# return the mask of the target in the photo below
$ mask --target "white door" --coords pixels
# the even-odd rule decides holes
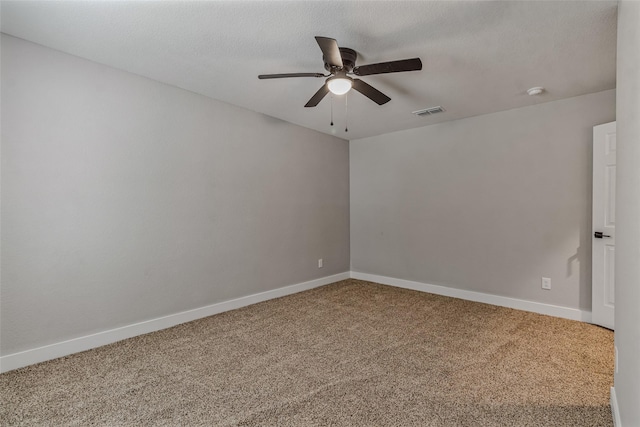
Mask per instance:
[[[614,122],[593,127],[593,166],[592,263],[592,322],[610,329],[614,329],[614,289],[615,241],[615,200],[616,178],[616,123]]]

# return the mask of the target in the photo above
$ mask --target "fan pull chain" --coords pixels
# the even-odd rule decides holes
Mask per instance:
[[[345,94],[345,132],[348,132],[348,94],[349,93]]]
[[[331,121],[330,125],[332,126],[334,125],[333,118],[333,99],[334,97],[332,92],[331,94],[331,100],[330,98],[331,106]]]

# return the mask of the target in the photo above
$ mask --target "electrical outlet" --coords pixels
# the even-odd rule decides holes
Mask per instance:
[[[318,259],[318,268],[323,268],[323,259]]]
[[[542,289],[549,290],[551,289],[551,280],[550,278],[542,277]]]

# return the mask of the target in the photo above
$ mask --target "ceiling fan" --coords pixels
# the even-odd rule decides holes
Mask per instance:
[[[366,65],[356,66],[357,54],[355,50],[344,47],[339,47],[336,40],[331,38],[316,36],[315,38],[323,54],[324,68],[331,73],[327,75],[320,73],[295,73],[258,75],[258,79],[266,79],[300,77],[328,77],[324,84],[311,98],[304,107],[315,107],[330,92],[337,95],[345,94],[352,88],[361,93],[379,105],[387,103],[391,98],[360,79],[350,77],[351,75],[360,76],[421,70],[423,65],[419,58],[414,58]]]

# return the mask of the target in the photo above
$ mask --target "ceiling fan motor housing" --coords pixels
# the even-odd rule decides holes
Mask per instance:
[[[346,72],[349,73],[352,71],[355,66],[357,55],[356,51],[352,49],[348,48],[341,47],[339,48],[343,64],[343,68],[341,70]],[[328,72],[334,73],[340,70],[339,68],[328,64],[323,55],[324,67]]]

